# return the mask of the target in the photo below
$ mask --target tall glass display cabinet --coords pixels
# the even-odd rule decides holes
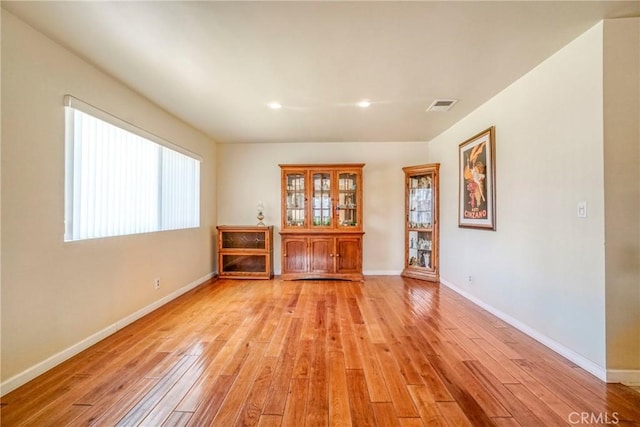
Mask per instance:
[[[281,226],[282,246],[282,279],[287,280],[318,278],[326,278],[362,281],[362,238],[364,234],[362,222],[362,173],[364,164],[312,164],[296,165],[281,165],[282,193],[282,222]]]
[[[403,276],[430,281],[439,282],[439,200],[438,196],[439,188],[439,163],[426,165],[412,166],[403,168],[405,176],[405,260]]]

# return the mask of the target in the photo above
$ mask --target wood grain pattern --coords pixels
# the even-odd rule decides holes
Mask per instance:
[[[454,293],[435,284],[409,278],[373,276],[361,283],[344,281],[218,280],[201,285],[0,399],[0,423],[3,427],[118,426],[339,426],[570,426],[583,414],[592,415],[594,420],[617,420],[619,425],[640,426],[640,393],[619,384],[605,384],[582,369]]]

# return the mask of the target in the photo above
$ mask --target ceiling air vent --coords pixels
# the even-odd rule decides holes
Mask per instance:
[[[456,99],[437,99],[425,110],[428,112],[445,112],[449,110],[458,100]]]

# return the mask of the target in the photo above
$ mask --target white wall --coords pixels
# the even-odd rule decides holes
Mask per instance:
[[[404,182],[403,166],[427,163],[428,156],[426,143],[298,143],[222,144],[218,146],[218,224],[235,225],[256,224],[256,205],[260,199],[265,203],[265,223],[275,226],[274,247],[274,269],[277,275],[281,272],[280,239],[278,233],[280,229],[280,164],[311,163],[366,163],[363,174],[364,223],[363,268],[365,274],[400,274],[404,264]]]
[[[603,137],[602,23],[575,40],[430,143],[430,161],[441,163],[441,276],[442,280],[527,327],[532,332],[565,350],[602,377],[605,363]],[[492,125],[496,125],[497,232],[457,228],[458,144]],[[577,218],[576,206],[579,201],[588,202],[588,219]],[[468,276],[473,276],[473,283],[468,283]]]
[[[2,261],[2,371],[3,393],[48,365],[47,360],[77,344],[132,314],[211,274],[214,270],[211,234],[216,225],[215,144],[202,134],[161,110],[132,91],[26,25],[9,13],[2,11]],[[202,156],[202,177],[201,228],[64,243],[64,117],[63,98],[64,94],[71,94]],[[156,292],[152,282],[155,277],[161,277],[162,288]]]

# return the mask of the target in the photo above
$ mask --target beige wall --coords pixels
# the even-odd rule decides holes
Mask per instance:
[[[215,145],[212,141],[24,24],[4,10],[2,16],[2,262],[2,383],[36,365],[214,271],[211,237],[216,222]],[[202,177],[201,228],[64,243],[64,117],[63,98],[64,94],[71,94],[202,156]],[[153,290],[154,277],[161,277],[161,290]]]
[[[298,143],[222,144],[218,146],[218,219],[220,224],[238,225],[256,223],[256,205],[261,198],[265,204],[265,223],[276,226],[274,253],[274,267],[276,274],[280,274],[280,239],[277,233],[280,229],[280,164],[295,163],[366,163],[363,174],[364,222],[363,267],[365,274],[397,274],[403,269],[404,211],[404,166],[426,163],[428,156],[426,143],[406,143]]]
[[[1,201],[2,257],[1,284],[2,383],[216,270],[211,239],[216,224],[255,224],[257,200],[265,201],[267,223],[280,227],[280,163],[364,162],[364,228],[364,271],[369,274],[397,274],[403,267],[403,166],[434,162],[441,162],[441,279],[555,343],[597,368],[640,369],[640,299],[638,258],[640,243],[636,208],[640,207],[638,128],[638,106],[632,97],[618,105],[617,97],[634,95],[623,83],[624,73],[638,74],[637,60],[621,61],[619,42],[636,30],[638,25],[600,23],[433,141],[426,143],[302,143],[218,145],[35,31],[2,10]],[[203,156],[202,179],[202,228],[68,243],[63,243],[64,136],[62,98],[67,92]],[[497,232],[457,228],[457,145],[462,141],[493,124],[497,130]],[[588,201],[588,219],[576,217],[576,202]],[[275,250],[276,272],[280,271],[280,243],[276,233]],[[152,278],[162,277],[162,290],[153,291]]]
[[[443,280],[523,325],[531,332],[553,343],[603,377],[605,365],[604,230],[602,88],[602,24],[586,32],[447,131],[429,143],[430,160],[441,163],[441,276]],[[457,156],[459,143],[492,125],[496,125],[497,179],[497,232],[458,228],[457,221],[458,183]],[[577,218],[577,204],[580,200],[588,202],[588,219]],[[473,283],[468,283],[468,276],[473,276]]]
[[[606,277],[607,367],[614,370],[638,370],[635,381],[640,384],[640,158],[640,18],[604,21],[604,149],[606,265]]]

